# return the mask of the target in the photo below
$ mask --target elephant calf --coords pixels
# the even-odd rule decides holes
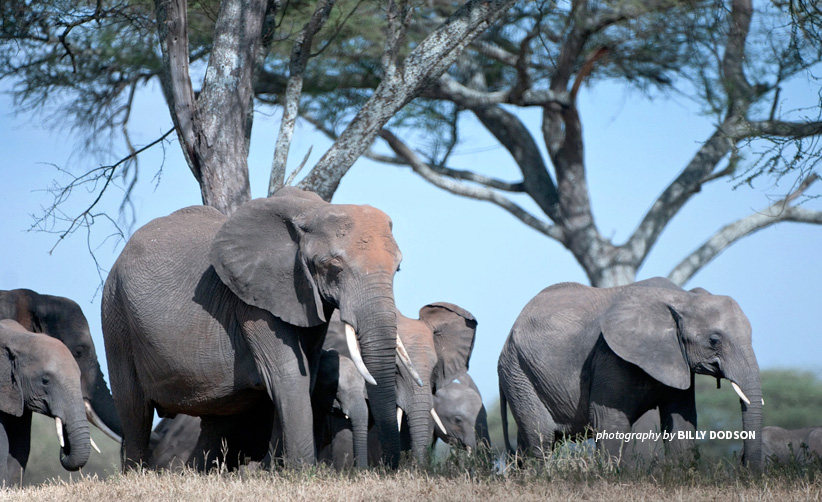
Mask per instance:
[[[814,459],[819,459],[822,454],[822,426],[794,429],[786,429],[774,426],[763,427],[762,434],[763,454],[766,461],[785,464],[794,461],[800,464],[805,464]]]
[[[48,336],[32,333],[26,330],[17,321],[1,320],[0,325],[0,413],[0,481],[7,486],[20,483],[29,457],[30,447],[32,411],[55,418],[57,435],[61,446],[60,459],[64,469],[75,471],[84,466],[88,459],[91,445],[88,425],[81,387],[80,371],[72,355],[64,344]]]
[[[490,440],[486,412],[480,392],[473,380],[467,373],[463,373],[448,384],[438,389],[434,396],[434,408],[444,427],[444,431],[438,427],[434,428],[435,436],[432,445],[438,439],[455,446],[459,446],[474,450],[481,444],[490,447]]]

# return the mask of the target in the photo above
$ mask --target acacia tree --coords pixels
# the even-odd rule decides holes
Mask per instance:
[[[820,68],[819,8],[797,2],[757,3],[758,25],[752,0],[721,2],[600,2],[577,0],[561,11],[548,2],[519,4],[505,20],[480,37],[452,70],[423,95],[432,105],[449,111],[441,120],[445,140],[417,153],[388,128],[380,132],[397,157],[380,159],[409,165],[429,182],[458,195],[492,202],[544,235],[562,244],[574,255],[593,285],[603,287],[631,283],[668,222],[708,183],[731,179],[747,182],[760,175],[794,173],[799,178],[788,195],[760,211],[725,226],[674,267],[668,277],[680,286],[733,242],[775,223],[788,221],[822,224],[822,213],[797,204],[797,200],[819,177],[813,172],[820,158],[819,141],[822,131],[821,108],[810,109],[811,120],[794,113],[781,118],[780,87],[793,78],[801,78]],[[630,237],[618,244],[600,232],[594,220],[588,190],[581,117],[577,108],[578,93],[583,82],[617,78],[634,85],[675,90],[698,100],[716,119],[716,128],[650,207]],[[460,115],[464,113],[472,113],[508,152],[523,176],[519,181],[508,181],[447,167],[447,158],[459,137]],[[541,138],[534,137],[513,111],[512,107],[532,107],[542,110]],[[524,194],[534,201],[541,212],[530,212],[514,202],[513,194]],[[538,147],[541,140],[549,156],[545,160]],[[809,93],[820,93],[807,78]]]
[[[680,285],[726,247],[757,230],[781,221],[822,223],[822,215],[796,203],[817,178],[813,171],[819,159],[820,109],[810,110],[809,119],[781,108],[780,87],[819,69],[822,44],[818,6],[803,0],[694,0],[531,2],[367,2],[360,0],[285,2],[271,1],[205,0],[188,5],[180,0],[158,0],[152,5],[133,0],[113,0],[67,5],[56,0],[32,7],[19,0],[3,3],[2,43],[15,48],[0,59],[4,74],[18,77],[17,95],[22,105],[44,103],[55,93],[65,96],[70,115],[94,134],[119,127],[130,151],[122,162],[89,171],[68,186],[103,179],[105,187],[117,173],[127,176],[140,150],[129,144],[127,128],[133,96],[146,81],[161,77],[177,135],[206,202],[228,212],[248,198],[247,154],[253,106],[282,106],[283,118],[272,165],[269,193],[283,185],[289,143],[296,119],[306,120],[336,141],[299,184],[330,200],[343,176],[360,154],[394,164],[408,165],[427,180],[458,195],[490,201],[569,250],[597,287],[631,282],[667,224],[708,182],[799,173],[795,188],[781,200],[746,218],[728,224],[673,269],[669,277]],[[581,119],[577,105],[580,87],[608,80],[621,82],[648,92],[674,92],[690,98],[715,117],[716,129],[655,201],[626,242],[617,243],[600,232],[593,218],[588,188]],[[447,166],[468,114],[476,118],[509,153],[522,175],[521,180],[505,180]],[[517,106],[541,111],[541,137],[534,137],[514,111]],[[394,153],[393,157],[369,150],[377,133]],[[528,196],[540,210],[530,213],[515,199]],[[204,75],[199,90],[192,83],[191,73]]]

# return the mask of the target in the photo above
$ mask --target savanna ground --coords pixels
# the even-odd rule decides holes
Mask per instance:
[[[338,474],[322,466],[301,471],[214,473],[206,475],[191,472],[180,474],[146,472],[119,474],[119,445],[92,427],[91,434],[103,453],[93,452],[82,474],[65,472],[60,466],[53,419],[34,415],[32,451],[23,489],[0,490],[0,501],[44,500],[107,501],[148,500],[152,501],[269,500],[299,501],[354,500],[454,500],[458,501],[539,500],[606,500],[610,502],[633,500],[822,500],[822,459],[805,467],[795,464],[771,467],[760,478],[737,466],[742,441],[698,441],[700,459],[687,465],[662,461],[633,470],[621,470],[589,448],[570,447],[560,450],[544,463],[529,462],[517,469],[512,461],[505,463],[504,476],[489,458],[468,457],[463,453],[444,454],[441,447],[438,461],[427,470],[407,466],[396,473],[369,471]],[[822,379],[818,374],[793,370],[763,370],[763,393],[767,404],[765,424],[795,428],[817,425],[822,414]],[[697,378],[697,405],[700,430],[741,430],[738,398],[727,384],[717,391],[714,380]],[[492,442],[499,451],[503,449],[499,409],[496,404],[488,410]],[[509,437],[516,438],[516,424],[509,418]]]
[[[768,467],[764,475],[756,476],[733,462],[698,459],[687,463],[662,461],[632,469],[620,469],[605,457],[585,448],[563,447],[545,461],[526,460],[519,468],[511,459],[500,474],[499,463],[492,460],[492,456],[469,456],[463,452],[456,452],[425,470],[406,463],[397,473],[374,470],[337,473],[324,466],[295,470],[222,472],[218,465],[209,474],[156,472],[148,471],[98,476],[73,475],[69,481],[54,479],[39,485],[0,492],[0,500],[81,501],[167,500],[172,501],[253,500],[320,501],[341,500],[438,500],[447,501],[548,500],[606,500],[613,502],[632,500],[822,500],[822,459],[817,458],[808,465],[789,464]]]

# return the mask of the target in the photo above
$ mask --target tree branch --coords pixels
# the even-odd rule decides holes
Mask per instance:
[[[561,228],[547,223],[537,218],[512,201],[502,196],[490,189],[470,186],[442,176],[425,163],[403,142],[387,129],[382,129],[379,134],[400,157],[405,159],[415,172],[431,183],[454,194],[470,198],[491,202],[504,209],[521,221],[532,228],[547,236],[562,242],[564,238],[564,234]]]
[[[298,115],[299,105],[306,65],[311,53],[311,48],[314,36],[322,27],[328,18],[330,12],[334,5],[334,0],[320,0],[317,4],[314,14],[295,40],[292,50],[289,71],[289,77],[283,105],[283,115],[278,136],[276,142],[275,151],[269,180],[268,195],[272,195],[284,185],[286,165],[290,146],[293,136],[293,132]]]
[[[397,79],[383,80],[375,90],[370,99],[357,114],[335,143],[323,156],[315,167],[298,186],[312,189],[325,199],[330,200],[344,175],[363,152],[368,149],[375,137],[391,117],[424,89],[439,78],[453,63],[467,44],[501,16],[516,1],[512,0],[469,0],[449,17],[447,21],[418,44],[405,60]]]
[[[703,244],[675,267],[668,276],[671,281],[681,286],[688,282],[698,271],[735,242],[762,229],[779,222],[798,222],[822,225],[822,211],[809,210],[800,206],[791,206],[790,203],[806,191],[809,186],[818,180],[818,176],[813,174],[802,182],[794,192],[760,212],[755,213],[723,227]]]

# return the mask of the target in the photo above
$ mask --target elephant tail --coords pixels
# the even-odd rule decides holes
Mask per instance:
[[[507,403],[507,399],[501,385],[500,386],[499,390],[500,400],[500,406],[501,418],[502,432],[505,446],[508,453],[512,455],[515,454],[515,450],[512,447],[509,440],[508,429],[508,420]]]

